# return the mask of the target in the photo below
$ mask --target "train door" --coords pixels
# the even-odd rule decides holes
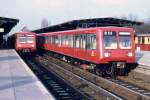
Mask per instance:
[[[45,48],[48,49],[48,36],[45,36]]]
[[[58,36],[56,35],[52,35],[51,41],[52,45],[51,46],[51,50],[56,52],[57,50],[58,40]]]
[[[68,55],[72,56],[73,54],[73,35],[71,34],[72,35],[67,35],[67,40],[66,38],[67,42],[66,40],[67,51]]]
[[[97,48],[98,50],[97,42],[97,38],[96,33],[89,33],[91,34],[87,34],[86,43],[86,47],[87,51],[86,52],[86,56],[87,60],[94,62],[96,62],[98,60],[99,54],[98,56],[98,52]]]
[[[75,35],[75,47],[74,45],[75,51],[75,56],[82,59],[86,59],[86,34],[78,34],[80,35]]]
[[[81,53],[80,50],[80,35],[78,34],[77,33],[74,37],[74,42],[75,40],[74,44],[75,42],[74,46],[74,50],[76,51],[74,51],[76,59],[77,58],[81,58],[80,53]]]
[[[47,43],[48,41],[47,49],[50,50],[51,50],[51,37],[52,36],[48,35],[48,38]]]

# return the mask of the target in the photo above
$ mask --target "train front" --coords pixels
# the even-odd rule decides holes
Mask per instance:
[[[125,73],[125,70],[129,64],[134,64],[136,61],[135,55],[134,38],[134,30],[131,28],[116,28],[108,29],[108,28],[103,30],[103,48],[102,57],[101,61],[107,65],[106,68],[106,73],[111,74],[118,73],[122,74],[121,75]]]
[[[32,52],[36,50],[36,37],[35,33],[27,32],[24,32],[20,33],[16,33],[16,49],[17,51],[28,52]]]

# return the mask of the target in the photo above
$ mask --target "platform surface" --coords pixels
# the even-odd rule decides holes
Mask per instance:
[[[150,66],[150,51],[139,51],[137,52],[136,53],[136,58],[138,59],[136,59],[138,64],[143,65]]]
[[[52,96],[38,79],[32,72],[29,68],[23,61],[16,52],[15,50],[0,50],[0,100],[54,100],[53,96]]]

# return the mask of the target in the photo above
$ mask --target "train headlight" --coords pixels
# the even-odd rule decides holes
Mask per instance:
[[[109,52],[105,52],[104,55],[104,57],[110,57],[110,53]]]
[[[18,43],[18,47],[21,47],[23,45],[19,44]]]
[[[33,43],[31,46],[32,47],[34,47]]]
[[[128,54],[129,57],[132,57],[133,55],[132,51],[131,53],[130,51]]]

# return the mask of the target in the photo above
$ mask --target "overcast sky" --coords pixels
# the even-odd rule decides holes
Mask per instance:
[[[20,21],[18,25],[14,28],[12,32],[19,31],[23,26],[27,26],[30,30],[36,29],[41,27],[41,22],[43,18],[46,18],[52,25],[72,20],[74,19],[102,17],[112,17],[127,16],[130,14],[132,14],[136,16],[141,20],[145,19],[150,18],[150,0],[0,0],[1,1],[0,10],[0,16],[4,17],[15,18],[19,19]]]

